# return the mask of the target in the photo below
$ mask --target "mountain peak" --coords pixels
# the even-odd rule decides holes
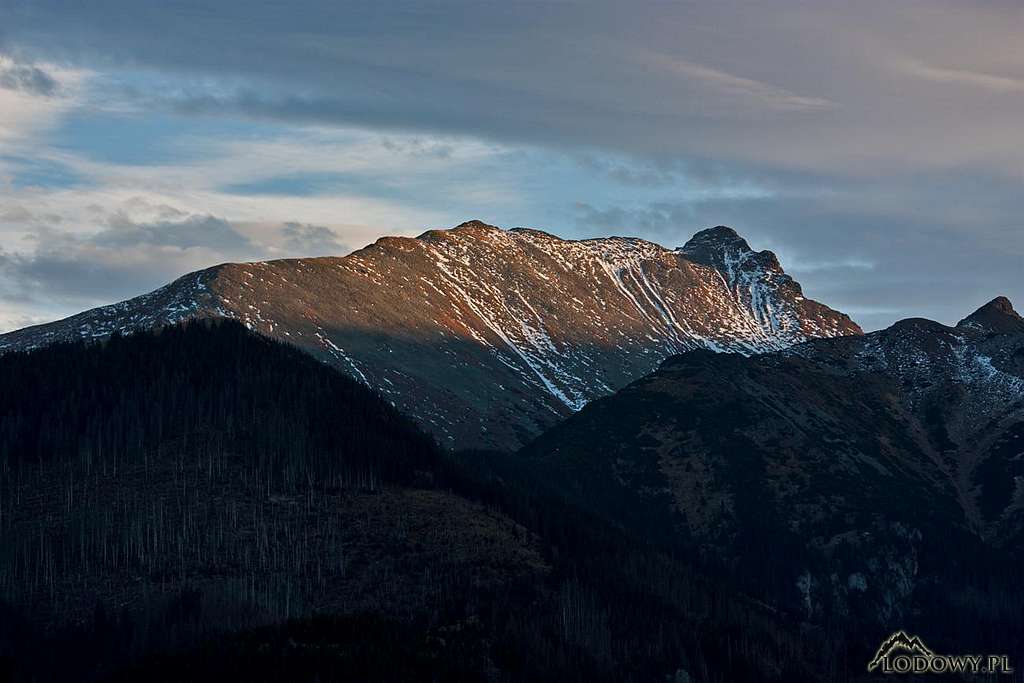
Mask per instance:
[[[451,228],[435,229],[428,230],[418,236],[417,239],[429,241],[441,241],[469,237],[482,237],[490,234],[496,231],[503,232],[501,228],[477,219],[472,219],[461,223]]]
[[[985,305],[979,308],[976,314],[981,312],[988,311],[1011,315],[1015,317],[1020,317],[1015,311],[1011,301],[1006,296],[997,296]]]
[[[735,284],[742,271],[760,274],[771,271],[784,275],[781,265],[773,252],[767,250],[758,252],[753,250],[745,239],[730,227],[720,225],[697,233],[677,251],[693,262],[713,267],[723,273],[731,287]]]
[[[729,246],[738,248],[743,251],[752,251],[745,239],[731,227],[721,225],[699,231],[682,247],[683,252],[687,252],[704,248]]]
[[[1004,296],[998,296],[978,309],[973,313],[959,322],[956,327],[968,327],[996,333],[1024,332],[1024,319],[1015,310],[1009,299]]]
[[[454,229],[476,228],[479,229],[501,229],[493,225],[489,224],[477,219],[472,219],[459,224]]]

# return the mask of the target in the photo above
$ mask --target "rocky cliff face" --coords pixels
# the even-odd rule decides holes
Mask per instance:
[[[941,621],[956,613],[998,621],[1018,598],[1009,569],[1019,562],[1024,521],[1024,320],[1000,297],[951,328],[922,318],[902,321],[885,330],[861,336],[813,340],[779,352],[750,357],[694,351],[667,359],[659,369],[609,398],[598,400],[540,438],[524,454],[530,463],[547,471],[546,479],[601,514],[650,537],[689,548],[713,565],[728,567],[754,593],[809,620],[849,616],[896,626],[926,613]],[[972,588],[975,576],[986,576],[992,597],[988,607],[982,606]]]
[[[428,428],[445,446],[515,448],[595,398],[604,396],[651,371],[667,356],[696,348],[751,354],[782,349],[811,338],[860,334],[860,328],[844,315],[803,297],[800,286],[784,273],[772,252],[755,252],[731,228],[706,229],[675,251],[640,239],[615,237],[572,242],[529,228],[505,231],[473,220],[450,230],[431,230],[415,238],[386,237],[348,256],[227,264],[190,274],[148,295],[85,312],[62,321],[0,335],[0,351],[28,349],[63,340],[95,338],[197,318],[224,317],[238,319],[255,331],[293,343],[372,387]]]

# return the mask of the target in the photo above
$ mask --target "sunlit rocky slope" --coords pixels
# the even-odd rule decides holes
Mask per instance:
[[[640,239],[614,237],[573,242],[531,229],[503,230],[474,220],[450,230],[431,230],[415,238],[386,237],[348,256],[225,264],[187,275],[148,295],[0,336],[0,350],[31,349],[57,341],[90,339],[197,318],[236,318],[253,330],[289,342],[371,386],[433,433],[444,446],[515,448],[595,398],[606,395],[654,369],[666,356],[698,348],[747,354],[777,350],[811,338],[860,334],[860,328],[845,315],[806,298],[770,251],[754,252],[736,232],[723,226],[702,231],[681,248],[669,249]]]

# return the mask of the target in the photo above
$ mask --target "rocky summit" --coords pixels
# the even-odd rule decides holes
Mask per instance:
[[[150,294],[0,336],[0,351],[26,350],[61,341],[93,339],[200,318],[234,318],[256,332],[289,342],[374,388],[449,447],[515,448],[596,398],[609,394],[656,368],[667,356],[698,348],[747,354],[776,351],[812,338],[858,335],[862,330],[845,315],[804,297],[798,283],[786,275],[772,252],[756,252],[733,230],[722,226],[702,231],[681,248],[671,249],[633,237],[567,240],[534,229],[505,230],[473,220],[449,230],[430,230],[416,238],[386,237],[350,255],[222,265],[189,274]]]

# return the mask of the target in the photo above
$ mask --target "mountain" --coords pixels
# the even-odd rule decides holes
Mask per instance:
[[[450,230],[427,232],[416,238],[387,237],[348,256],[220,265],[185,276],[151,294],[0,336],[0,351],[33,349],[58,341],[101,339],[113,333],[153,328],[193,318],[232,318],[261,333],[292,344],[374,388],[449,447],[515,448],[595,398],[604,396],[652,370],[668,355],[697,348],[748,354],[781,349],[810,338],[860,334],[860,329],[846,316],[802,296],[800,286],[784,273],[772,252],[756,252],[730,228],[719,227],[701,232],[675,251],[639,239],[613,237],[572,242],[529,228],[506,231],[474,220]]]
[[[715,576],[698,574],[685,558],[666,554],[557,497],[539,496],[540,480],[515,454],[458,455],[442,451],[413,423],[369,389],[296,349],[251,332],[235,321],[207,319],[87,344],[78,342],[0,356],[0,403],[0,681],[412,681],[609,681],[696,680],[713,683],[822,681],[821,666],[834,667],[843,643],[801,630]]]
[[[732,577],[751,594],[810,623],[859,623],[878,642],[879,629],[917,625],[927,637],[943,628],[954,643],[1012,640],[1024,596],[1014,575],[1024,549],[1024,320],[1000,297],[952,327],[921,319],[904,320],[885,330],[861,336],[814,340],[777,352],[752,357],[695,350],[666,359],[658,370],[606,398],[597,400],[523,449],[523,463],[542,471],[547,486],[629,532],[697,556]],[[1020,652],[1020,639],[1009,643]]]
[[[429,484],[444,468],[444,459],[431,438],[372,391],[294,349],[248,332],[234,321],[165,328],[156,335],[115,336],[99,345],[58,345],[30,354],[8,354],[0,359],[0,386],[19,388],[0,397],[0,600],[29,613],[34,622],[48,627],[84,621],[97,608],[156,609],[186,588],[199,590],[239,611],[224,618],[255,625],[317,610],[396,612],[415,608],[442,590],[455,590],[471,577],[478,589],[492,581],[546,571],[532,538],[511,521]],[[433,576],[403,569],[430,565]]]

